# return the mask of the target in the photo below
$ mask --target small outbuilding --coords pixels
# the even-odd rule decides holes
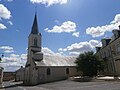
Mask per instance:
[[[24,79],[24,70],[25,70],[23,66],[21,66],[21,68],[16,71],[15,74],[15,81],[23,81]]]

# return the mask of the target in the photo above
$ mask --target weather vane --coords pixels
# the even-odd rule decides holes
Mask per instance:
[[[37,5],[36,3],[35,10],[35,14],[37,14]]]

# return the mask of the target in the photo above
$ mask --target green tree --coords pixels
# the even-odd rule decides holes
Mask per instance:
[[[88,51],[90,52],[86,52],[84,53],[79,55],[75,62],[77,66],[77,70],[82,72],[82,76],[90,76],[91,77],[96,76],[98,72],[102,70],[103,72],[104,68],[104,64],[105,65],[103,60],[101,60],[95,55],[93,51]]]

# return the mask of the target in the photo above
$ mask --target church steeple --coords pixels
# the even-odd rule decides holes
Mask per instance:
[[[35,15],[34,20],[31,32],[31,34],[39,34],[37,21],[37,16],[35,12]]]

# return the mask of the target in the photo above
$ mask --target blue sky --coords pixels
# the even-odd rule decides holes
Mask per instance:
[[[37,12],[37,16],[38,20],[39,30],[42,34],[42,45],[44,54],[55,55],[77,55],[86,51],[95,50],[95,46],[101,46],[101,39],[105,37],[111,37],[112,33],[110,32],[114,29],[118,29],[118,27],[120,20],[120,1],[118,0],[45,0],[47,1],[41,0],[0,0],[0,52],[5,54],[5,56],[1,64],[5,69],[7,71],[13,71],[15,70],[22,65],[24,65],[26,61],[26,57],[27,51],[26,49],[28,45],[28,36],[31,31],[32,26],[35,13],[36,10]],[[34,8],[37,7],[36,9]]]

